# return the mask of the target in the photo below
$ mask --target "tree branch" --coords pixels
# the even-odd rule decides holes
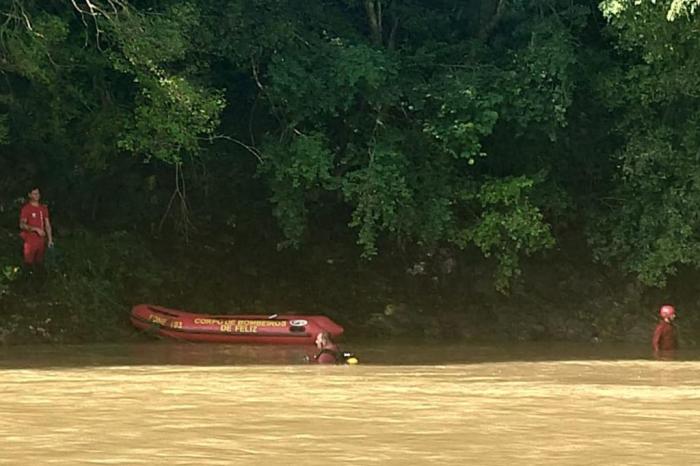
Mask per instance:
[[[230,141],[242,147],[255,156],[261,164],[264,164],[264,159],[262,153],[256,148],[247,144],[246,144],[239,140],[225,135],[212,135],[205,139],[212,141],[216,139],[222,139]]]

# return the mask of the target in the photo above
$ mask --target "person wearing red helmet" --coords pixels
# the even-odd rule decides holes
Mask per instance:
[[[678,349],[678,341],[677,332],[673,322],[676,316],[676,312],[674,307],[670,305],[663,305],[659,311],[660,321],[655,328],[652,340],[652,347],[655,353],[666,351],[672,351]]]

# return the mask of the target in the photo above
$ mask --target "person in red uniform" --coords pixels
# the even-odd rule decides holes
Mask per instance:
[[[676,312],[674,307],[670,305],[663,305],[659,311],[660,321],[657,325],[654,331],[652,341],[652,347],[655,353],[674,351],[678,349],[678,338],[676,329],[672,322],[676,316]]]
[[[316,346],[319,350],[313,359],[316,363],[323,364],[338,364],[341,360],[341,354],[336,344],[332,340],[330,334],[326,331],[322,331],[317,336],[315,342]]]
[[[39,202],[41,198],[40,190],[34,187],[28,194],[28,202],[24,204],[20,212],[19,226],[20,230],[20,235],[24,241],[23,250],[24,263],[30,266],[43,263],[46,246],[50,248],[54,246],[51,224],[49,218],[48,208]]]

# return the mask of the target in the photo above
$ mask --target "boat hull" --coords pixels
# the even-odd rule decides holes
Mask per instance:
[[[199,314],[147,304],[140,304],[132,307],[130,319],[133,325],[139,329],[174,339],[198,342],[253,344],[281,344],[304,345],[313,344],[317,334],[325,330],[335,338],[342,336],[343,328],[325,316],[311,315],[215,315]]]

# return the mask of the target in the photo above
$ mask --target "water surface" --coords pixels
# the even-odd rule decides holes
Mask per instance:
[[[377,464],[582,465],[586,464],[695,465],[700,452],[700,362],[694,353],[681,353],[675,361],[658,361],[650,358],[646,347],[547,345],[354,345],[363,363],[357,366],[312,366],[301,364],[305,348],[178,344],[159,342],[144,344],[0,348],[0,464],[174,464],[178,465],[279,464]]]

